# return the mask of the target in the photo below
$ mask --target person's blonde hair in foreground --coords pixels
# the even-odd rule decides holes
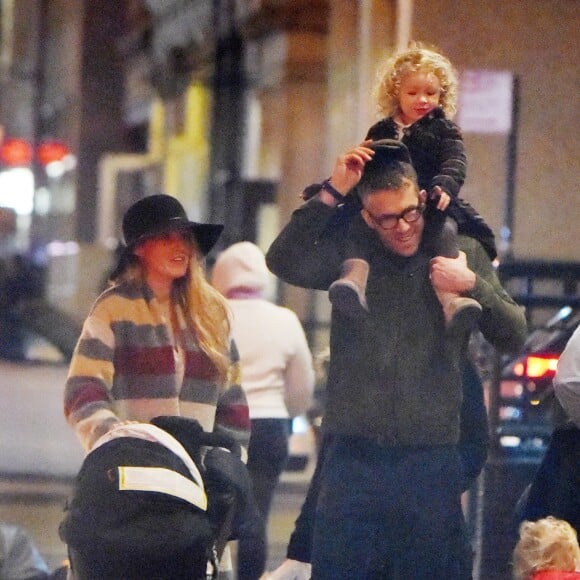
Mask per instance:
[[[576,531],[568,522],[554,517],[550,516],[536,521],[524,521],[520,526],[519,533],[520,537],[513,554],[513,572],[514,580],[538,580],[580,578],[580,551]]]

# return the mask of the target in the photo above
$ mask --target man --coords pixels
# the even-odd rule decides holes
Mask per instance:
[[[316,580],[460,578],[464,528],[460,502],[462,470],[457,450],[461,401],[461,364],[470,331],[446,335],[444,317],[435,292],[452,292],[478,300],[482,308],[479,327],[488,340],[503,350],[518,350],[526,337],[525,315],[502,288],[483,247],[473,238],[460,237],[460,258],[433,257],[424,242],[425,224],[423,213],[426,194],[418,189],[414,170],[401,154],[402,145],[393,142],[377,145],[366,141],[338,158],[331,177],[311,200],[298,209],[267,253],[267,265],[278,276],[291,284],[325,290],[338,276],[343,258],[344,227],[342,197],[355,187],[363,207],[359,215],[369,229],[370,271],[367,287],[368,317],[352,320],[335,309],[332,314],[325,428],[332,436],[325,453],[316,516],[312,556],[312,577]]]
[[[483,386],[474,365],[467,358],[463,372],[462,381],[463,397],[460,422],[460,435],[458,447],[464,474],[462,491],[467,491],[479,475],[486,461],[489,442],[487,414],[484,402]],[[324,459],[326,443],[330,437],[326,436],[322,440],[318,454],[317,461],[303,505],[297,518],[287,549],[286,558],[277,569],[268,575],[267,580],[311,580],[311,561],[312,541],[315,519],[315,513],[320,484],[320,472]],[[464,547],[462,568],[465,572],[463,577],[471,579],[472,559],[471,543],[467,541]]]

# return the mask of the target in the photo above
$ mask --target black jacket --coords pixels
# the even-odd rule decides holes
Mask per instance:
[[[453,198],[457,198],[466,176],[467,161],[461,131],[456,124],[446,119],[443,112],[440,108],[436,108],[430,113],[405,129],[401,141],[407,146],[415,169],[417,173],[419,186],[429,192],[438,185]],[[378,122],[369,129],[366,138],[374,140],[385,139],[399,139],[397,126],[392,117],[387,117]]]

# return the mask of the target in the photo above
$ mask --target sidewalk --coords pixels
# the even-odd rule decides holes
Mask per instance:
[[[36,477],[2,476],[0,480],[0,520],[19,526],[26,530],[32,537],[51,570],[57,568],[66,557],[66,546],[60,539],[58,535],[58,527],[64,516],[64,507],[72,487],[72,480]]]

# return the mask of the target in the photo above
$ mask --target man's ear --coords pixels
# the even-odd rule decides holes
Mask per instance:
[[[374,229],[375,224],[372,220],[368,212],[365,208],[361,208],[361,215],[366,224],[369,228]]]
[[[426,203],[427,197],[427,193],[425,190],[421,190],[419,193],[419,200],[421,204],[422,204]]]

